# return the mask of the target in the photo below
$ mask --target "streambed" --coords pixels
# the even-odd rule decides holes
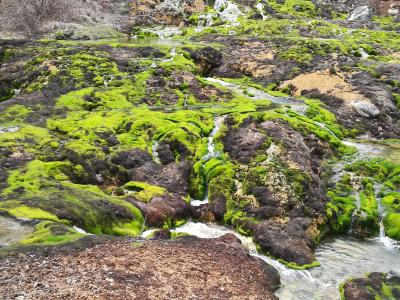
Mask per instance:
[[[7,246],[19,242],[27,237],[34,231],[32,227],[28,225],[22,224],[15,219],[3,216],[0,215],[0,247]]]
[[[318,299],[324,299],[333,300],[340,299],[339,292],[339,285],[347,279],[355,277],[363,277],[366,273],[373,272],[390,272],[388,271],[400,272],[400,246],[394,247],[386,247],[384,242],[381,238],[369,239],[360,239],[349,236],[342,236],[326,238],[317,249],[316,254],[316,260],[320,262],[321,266],[306,270],[294,270],[288,268],[276,260],[261,254],[257,253],[256,247],[251,238],[243,236],[231,229],[227,227],[215,224],[210,224],[189,222],[184,225],[173,230],[175,233],[187,233],[202,238],[217,238],[228,233],[233,234],[239,238],[251,255],[261,258],[269,264],[273,266],[279,271],[282,283],[281,288],[275,293],[279,298],[284,300],[297,299],[301,300]],[[152,232],[151,231],[144,233],[144,237]]]

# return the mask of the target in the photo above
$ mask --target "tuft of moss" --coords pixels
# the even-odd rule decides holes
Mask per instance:
[[[167,193],[166,189],[158,186],[153,185],[143,182],[134,181],[130,181],[123,186],[124,189],[128,191],[128,194],[132,194],[133,195],[139,200],[144,202],[148,202],[154,197],[163,195]]]

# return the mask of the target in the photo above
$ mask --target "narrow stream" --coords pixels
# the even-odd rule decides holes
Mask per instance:
[[[4,247],[19,242],[24,239],[28,237],[34,231],[33,227],[29,225],[25,225],[18,221],[12,218],[3,216],[0,215],[0,247]]]
[[[205,78],[208,82],[216,83],[227,88],[240,95],[244,96],[249,97],[255,100],[264,100],[266,99],[271,101],[272,103],[284,106],[286,105],[291,107],[292,109],[300,114],[305,114],[307,109],[307,105],[303,102],[297,99],[290,97],[280,97],[274,96],[262,90],[249,86],[243,86],[232,83],[219,79],[208,77],[210,78]]]
[[[214,127],[211,133],[208,138],[208,147],[207,145],[208,152],[203,158],[203,169],[204,167],[206,162],[211,159],[219,156],[219,152],[215,150],[215,137],[219,132],[226,118],[226,116],[217,116],[214,120]],[[199,206],[205,204],[209,202],[208,195],[208,185],[206,188],[204,199],[198,200],[200,199],[192,199],[191,201],[191,205],[194,206]]]
[[[225,234],[230,233],[238,237],[249,252],[253,256],[259,257],[279,271],[281,278],[282,286],[276,293],[279,299],[288,300],[296,299],[301,300],[320,299],[335,300],[340,299],[338,288],[340,284],[348,278],[357,277],[362,277],[369,272],[386,272],[391,271],[400,272],[400,251],[397,249],[391,249],[384,247],[379,239],[372,239],[364,240],[353,238],[349,236],[342,236],[334,238],[328,238],[320,245],[316,252],[316,258],[321,264],[321,266],[308,270],[294,270],[288,268],[274,259],[258,253],[252,238],[243,236],[231,229],[220,225],[189,222],[184,225],[173,230],[178,233],[187,233],[202,238],[217,238]]]

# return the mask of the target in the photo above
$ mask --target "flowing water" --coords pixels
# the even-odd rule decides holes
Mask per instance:
[[[379,197],[380,186],[375,187],[380,217],[380,236],[370,239],[360,239],[348,235],[325,239],[316,250],[316,260],[322,264],[309,270],[292,270],[274,259],[258,253],[252,238],[243,236],[231,229],[222,225],[189,222],[173,230],[177,233],[186,233],[202,238],[217,238],[225,234],[230,233],[238,237],[251,255],[262,259],[280,272],[282,287],[275,293],[279,298],[285,300],[308,300],[312,299],[335,300],[340,299],[339,290],[339,285],[348,279],[356,277],[364,277],[367,272],[387,272],[392,271],[400,273],[400,244],[386,236],[382,220],[385,213]],[[385,143],[365,138],[354,140],[346,140],[345,144],[356,148],[359,151],[345,162],[350,163],[360,159],[383,157],[399,162],[399,145]],[[208,154],[202,159],[206,160],[219,155],[215,148],[215,137],[218,133],[225,117],[216,117],[214,128],[208,139]],[[362,188],[360,178],[351,173],[355,194],[358,195]],[[192,200],[191,205],[200,205],[208,202],[207,192],[204,200]],[[155,230],[151,229],[143,233],[143,238],[151,235]],[[265,94],[257,93],[255,99],[265,99]],[[344,162],[340,170],[344,173]],[[357,204],[359,209],[360,204],[358,199]]]
[[[197,26],[195,29],[195,32],[200,32],[211,26],[212,26],[213,22],[213,15],[210,13],[206,14],[208,15],[200,15],[199,18]]]
[[[207,145],[208,153],[203,157],[203,161],[206,162],[211,159],[217,157],[221,154],[215,149],[215,137],[219,132],[226,118],[226,116],[217,116],[214,121],[214,127],[211,133],[208,138],[208,147]],[[191,200],[191,205],[194,206],[199,206],[205,204],[209,202],[208,195],[208,185],[206,188],[205,195],[204,199],[200,200]],[[204,165],[203,163],[203,167],[204,169]]]
[[[161,164],[161,163],[157,149],[158,149],[159,143],[158,141],[155,141],[152,147],[152,154],[154,162],[158,163],[156,164]]]
[[[31,226],[23,224],[16,220],[12,218],[6,217],[0,215],[0,247],[7,246],[19,242],[24,239],[28,237],[35,230]]]
[[[290,300],[294,299],[303,300],[318,299],[335,300],[340,298],[338,290],[339,285],[348,278],[364,276],[368,272],[386,272],[391,271],[400,272],[400,251],[397,249],[390,249],[382,246],[380,240],[376,239],[361,240],[347,236],[326,239],[319,247],[316,252],[316,258],[321,264],[321,266],[308,270],[294,270],[288,268],[276,260],[258,253],[252,238],[243,236],[231,229],[220,225],[189,222],[184,225],[173,230],[175,233],[187,233],[202,238],[217,238],[228,233],[233,234],[238,237],[252,256],[259,257],[279,271],[281,277],[282,287],[275,293],[279,298],[285,300]]]
[[[214,8],[218,13],[222,21],[230,22],[233,26],[239,25],[241,24],[236,22],[239,17],[243,14],[240,10],[238,6],[234,3],[227,0],[216,0],[214,6]]]
[[[0,134],[3,133],[11,133],[16,132],[20,129],[19,128],[18,126],[8,127],[4,127],[0,126]]]
[[[205,78],[207,81],[221,85],[229,89],[238,94],[249,97],[255,100],[269,100],[273,103],[283,106],[289,106],[295,111],[303,115],[307,109],[307,105],[303,102],[297,99],[290,97],[280,97],[274,96],[260,89],[254,87],[248,86],[243,86],[228,82],[220,79],[212,78]]]
[[[173,47],[170,52],[170,58],[168,58],[161,61],[164,62],[168,62],[173,61],[176,55],[177,55],[176,50],[176,49],[177,48]]]
[[[374,185],[375,195],[378,204],[379,224],[379,237],[376,238],[376,241],[380,243],[384,248],[392,251],[396,250],[400,250],[400,242],[394,240],[387,236],[386,235],[385,229],[383,221],[386,215],[385,207],[382,204],[382,199],[380,193],[383,186],[382,184],[376,182]]]
[[[264,7],[264,6],[261,2],[257,4],[256,7],[259,12],[261,15],[263,20],[265,20],[267,18],[263,11]]]
[[[390,160],[395,163],[400,163],[400,143],[393,142],[389,143],[382,140],[378,140],[372,139],[368,137],[363,137],[353,140],[345,140],[343,143],[348,146],[354,147],[358,150],[354,158],[358,160],[376,158],[384,158]]]

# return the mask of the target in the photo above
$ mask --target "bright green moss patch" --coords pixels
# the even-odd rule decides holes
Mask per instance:
[[[23,105],[15,104],[2,111],[0,111],[0,125],[5,126],[13,126],[21,124],[26,117],[32,110],[28,107]]]
[[[28,152],[35,153],[39,151],[41,147],[48,143],[50,143],[54,138],[47,129],[31,125],[27,125],[23,124],[25,125],[20,126],[19,130],[15,132],[8,132],[0,134],[0,144],[4,147],[8,147],[25,146]]]
[[[384,219],[385,231],[386,235],[396,240],[400,240],[400,212],[396,213],[394,212],[389,212]]]
[[[35,226],[35,232],[30,236],[22,241],[21,244],[31,244],[47,246],[48,245],[57,245],[72,242],[77,240],[81,238],[86,235],[79,233],[74,229],[59,223],[55,223],[50,221],[44,221]]]
[[[153,197],[164,195],[167,191],[164,188],[143,182],[131,181],[127,183],[122,187],[127,191],[128,191],[128,194],[131,194],[141,201],[145,202],[149,202]]]
[[[393,95],[394,97],[395,103],[399,109],[400,107],[400,94],[398,94],[394,93]]]
[[[309,269],[320,266],[321,264],[320,262],[316,261],[313,262],[309,264],[299,265],[297,263],[293,262],[288,262],[284,260],[280,259],[278,259],[279,262],[292,269],[299,270],[304,270]]]
[[[84,98],[86,95],[90,95],[93,91],[93,87],[88,87],[90,88],[85,88],[80,90],[71,92],[60,97],[57,102],[57,105],[61,107],[74,108],[78,109],[82,107],[83,106],[85,102]]]
[[[8,178],[8,188],[4,189],[0,195],[4,197],[6,201],[1,202],[1,209],[15,216],[36,219],[47,219],[55,221],[66,220],[70,223],[84,229],[89,232],[97,234],[111,234],[135,236],[140,233],[144,220],[139,210],[131,204],[119,198],[108,196],[96,186],[71,183],[71,177],[75,177],[79,168],[75,168],[71,163],[61,162],[44,162],[36,160],[31,162],[24,168],[11,172]]]
[[[0,211],[6,212],[11,215],[17,218],[26,219],[39,219],[56,221],[60,221],[57,216],[54,215],[48,212],[38,208],[34,208],[23,205],[19,201],[15,200],[12,200],[8,201],[0,202]]]
[[[108,54],[103,52],[89,53],[82,52],[72,55],[69,59],[70,63],[68,67],[68,74],[78,82],[82,82],[87,76],[92,77],[92,83],[96,86],[100,85],[104,85],[105,81],[116,77],[121,75],[116,64],[108,59]],[[78,83],[78,87],[83,84]]]
[[[304,16],[311,17],[316,15],[316,8],[312,1],[308,0],[288,0],[284,1],[270,0],[272,1],[268,1],[268,4],[275,10],[283,14],[289,14],[297,16]]]

